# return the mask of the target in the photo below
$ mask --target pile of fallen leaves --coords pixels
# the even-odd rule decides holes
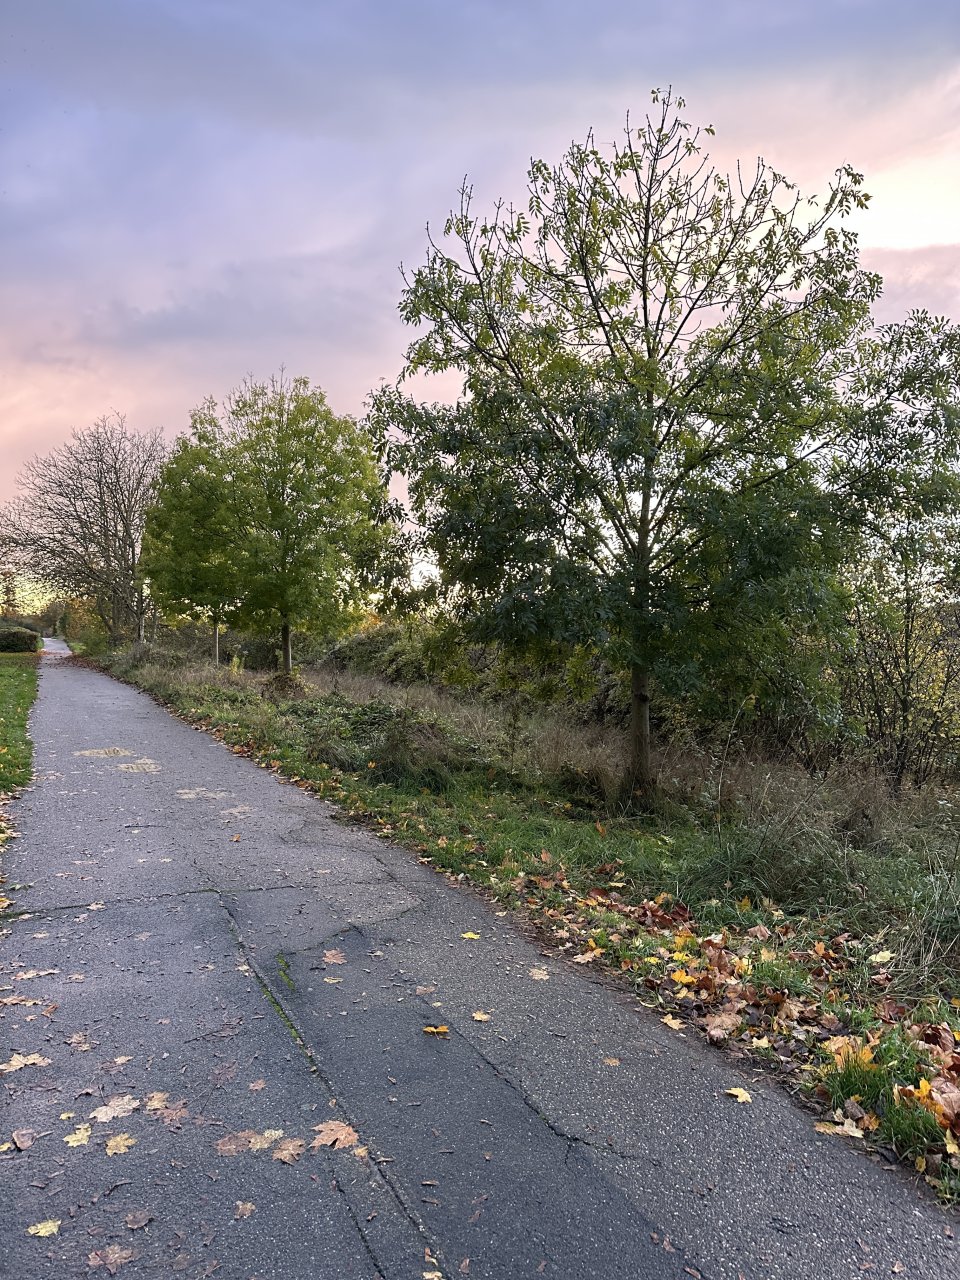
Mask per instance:
[[[946,1197],[960,1199],[960,999],[939,1003],[940,1019],[923,1018],[890,995],[892,953],[847,933],[829,934],[829,923],[790,919],[773,903],[739,902],[742,924],[709,931],[700,927],[688,908],[668,894],[634,901],[617,862],[594,869],[599,883],[585,891],[571,882],[545,849],[539,855],[543,872],[518,875],[506,886],[574,963],[612,968],[631,978],[647,1001],[663,1010],[662,1022],[678,1032],[693,1024],[712,1042],[773,1069],[808,1098],[829,1108],[817,1130],[868,1142],[886,1158],[908,1160]]]

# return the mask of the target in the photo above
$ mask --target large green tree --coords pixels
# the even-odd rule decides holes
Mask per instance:
[[[526,211],[498,203],[489,216],[478,216],[468,186],[422,266],[405,275],[402,318],[424,330],[409,346],[405,374],[460,372],[464,396],[455,406],[417,404],[392,387],[375,394],[371,417],[396,436],[393,462],[408,478],[411,504],[445,585],[488,632],[514,644],[550,637],[597,646],[630,676],[632,695],[632,784],[644,794],[655,786],[650,713],[651,679],[667,664],[688,663],[721,630],[744,645],[798,596],[816,593],[836,559],[837,504],[827,479],[849,429],[841,392],[880,280],[861,269],[848,215],[867,204],[858,173],[842,167],[820,203],[804,200],[788,180],[762,162],[727,176],[713,167],[702,148],[703,132],[683,121],[683,99],[655,92],[653,112],[610,148],[573,144],[559,165],[532,163]]]
[[[227,396],[221,407],[210,399],[193,412],[191,432],[179,445],[158,489],[158,509],[151,519],[151,559],[159,585],[170,603],[185,603],[263,633],[278,633],[283,672],[292,671],[292,633],[295,628],[334,631],[348,610],[362,599],[382,538],[377,518],[384,505],[384,486],[375,464],[370,436],[353,419],[332,413],[321,390],[304,378],[288,379],[282,374],[265,383],[249,379]]]

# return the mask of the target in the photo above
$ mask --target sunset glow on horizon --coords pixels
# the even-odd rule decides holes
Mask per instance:
[[[133,427],[181,431],[204,395],[222,396],[249,372],[265,378],[282,366],[321,385],[337,412],[359,413],[370,389],[398,374],[408,339],[397,314],[401,261],[414,265],[424,256],[426,222],[441,223],[466,173],[484,210],[500,196],[522,201],[529,157],[555,158],[592,127],[600,143],[621,133],[627,111],[645,112],[651,86],[671,83],[686,100],[686,118],[717,127],[709,148],[720,169],[761,155],[809,193],[823,191],[840,163],[863,171],[871,207],[856,219],[865,263],[886,279],[877,318],[894,321],[916,306],[960,320],[960,25],[955,0],[932,0],[909,9],[890,0],[818,0],[801,8],[744,0],[637,3],[597,0],[586,27],[583,7],[568,0],[511,5],[502,0],[331,3],[167,0],[132,6],[123,0],[38,0],[4,16],[0,208],[4,254],[0,402],[0,502],[12,496],[18,467],[104,414],[119,410]]]

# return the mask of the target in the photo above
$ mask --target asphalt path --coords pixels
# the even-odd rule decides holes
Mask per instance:
[[[180,1275],[228,1280],[397,1280],[555,1278],[559,1280],[830,1280],[857,1275],[960,1276],[954,1220],[901,1170],[884,1169],[837,1137],[816,1134],[811,1118],[772,1083],[688,1035],[670,1030],[633,998],[550,956],[470,891],[420,865],[410,853],[340,821],[335,810],[173,718],[135,690],[47,653],[32,722],[37,780],[14,808],[20,836],[5,849],[5,890],[19,909],[0,951],[0,1274],[11,1277]],[[753,1102],[739,1105],[725,1090],[747,1088]],[[344,1146],[313,1145],[339,1131]],[[29,1227],[52,1223],[56,1234],[30,1234]]]

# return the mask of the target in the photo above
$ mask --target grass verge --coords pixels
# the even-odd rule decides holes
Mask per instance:
[[[882,1159],[906,1161],[946,1199],[960,1200],[960,916],[955,849],[960,847],[951,799],[940,797],[933,811],[888,819],[881,840],[868,844],[835,834],[826,800],[802,788],[801,778],[763,782],[764,812],[742,787],[736,802],[691,804],[674,795],[659,814],[637,817],[611,812],[582,762],[560,752],[549,768],[528,749],[522,764],[524,729],[511,719],[500,737],[496,725],[470,723],[470,710],[417,706],[370,684],[321,681],[311,688],[203,666],[120,660],[113,669],[240,753],[340,806],[346,817],[414,850],[425,864],[481,887],[501,902],[523,911],[571,962],[615,973],[678,1031],[695,1024],[710,1042],[775,1072],[788,1087],[821,1107],[820,1131],[875,1147]]]
[[[0,658],[0,851],[13,832],[5,811],[6,803],[14,791],[28,782],[32,775],[32,746],[27,730],[29,713],[37,692],[39,655],[35,653],[1,653]],[[15,905],[3,892],[4,877],[0,874],[0,918]]]
[[[30,781],[32,761],[32,746],[27,733],[27,722],[30,709],[36,695],[38,658],[37,653],[0,653],[0,797]]]

